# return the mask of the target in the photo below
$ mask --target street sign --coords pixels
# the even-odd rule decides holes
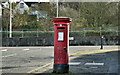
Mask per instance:
[[[69,37],[69,40],[74,40],[74,37]]]

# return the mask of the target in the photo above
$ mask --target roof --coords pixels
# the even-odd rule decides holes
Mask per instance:
[[[8,1],[17,2],[23,1],[26,2],[49,2],[51,0],[10,0]]]
[[[10,0],[0,0],[0,4],[2,2],[6,2]]]
[[[27,2],[50,2],[50,0],[24,0],[21,1]],[[13,2],[19,2],[22,0],[4,0],[0,0],[0,4],[2,2],[12,1]]]

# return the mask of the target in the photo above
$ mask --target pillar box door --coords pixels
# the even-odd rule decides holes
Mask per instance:
[[[54,35],[55,35],[54,42],[55,46],[54,44],[55,48],[54,46],[55,50],[54,48],[55,52],[54,50],[54,57],[55,55],[54,59],[54,63],[57,64],[67,64],[68,62],[68,58],[67,60],[68,56],[68,46],[67,42],[68,44],[67,38],[68,40],[68,35],[67,31],[68,33],[67,27],[69,26],[65,25],[67,26],[64,25],[63,24],[61,28],[59,23],[56,27],[57,30]],[[56,36],[57,36],[57,37],[56,38]]]
[[[53,18],[52,20],[54,23],[54,72],[61,73],[65,73],[69,71],[68,58],[69,40],[68,41],[69,37],[68,39],[69,35],[69,24],[71,21],[71,19],[69,18],[64,18],[58,17],[60,18]]]

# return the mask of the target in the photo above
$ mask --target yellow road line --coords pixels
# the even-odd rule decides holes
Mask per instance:
[[[101,50],[102,49],[98,49],[96,50],[91,50],[79,51],[75,53],[74,53],[70,55],[76,56],[74,55],[86,54],[86,51],[88,55],[89,54],[90,54],[94,52],[94,53],[103,52],[112,51],[119,50],[117,49],[111,49],[113,50],[109,49],[105,49]],[[49,63],[40,67],[34,69],[26,73],[31,73],[38,70],[46,67],[54,63],[52,62]],[[89,51],[91,51],[91,52],[87,52]],[[70,59],[72,59],[71,56]],[[97,52],[95,52],[95,51],[96,51]]]
[[[26,73],[31,73],[38,70],[48,66],[54,63],[52,62],[51,62],[47,64],[42,66],[43,67],[39,67],[28,72]]]
[[[98,53],[106,52],[111,51],[118,51],[118,49],[106,49],[100,50],[102,49],[97,49],[95,50],[89,50],[79,51],[75,53],[71,54],[71,56],[79,55],[83,54],[87,54]]]

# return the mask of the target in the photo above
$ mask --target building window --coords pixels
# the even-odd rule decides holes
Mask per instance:
[[[20,3],[20,8],[24,8],[24,3]]]
[[[31,7],[34,7],[36,5],[32,4],[31,3]]]

